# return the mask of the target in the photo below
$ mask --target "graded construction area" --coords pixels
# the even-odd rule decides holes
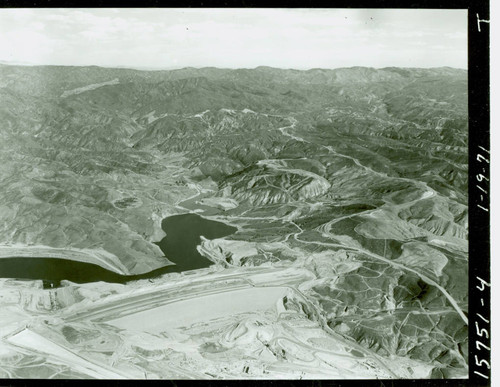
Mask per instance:
[[[280,287],[261,287],[257,288],[239,289],[216,294],[198,295],[192,298],[173,301],[168,304],[108,321],[106,322],[122,329],[143,331],[151,333],[160,333],[170,328],[189,327],[200,322],[206,322],[226,316],[244,313],[263,311],[275,306],[278,300],[286,294],[288,288]]]
[[[45,294],[54,294],[59,302],[71,300],[71,295],[88,294],[94,289],[94,301],[82,300],[41,319],[27,315],[10,321],[4,328],[2,336],[5,350],[12,355],[6,362],[6,369],[16,370],[11,375],[27,375],[31,377],[29,364],[20,360],[19,354],[43,359],[43,368],[47,374],[80,377],[121,379],[126,378],[199,378],[215,377],[281,378],[285,375],[295,378],[390,378],[400,374],[406,377],[423,377],[430,372],[429,366],[400,357],[393,358],[389,364],[381,357],[333,332],[327,333],[328,328],[316,307],[305,299],[298,287],[310,286],[317,281],[308,271],[293,266],[285,268],[257,268],[243,272],[239,268],[212,272],[194,271],[188,276],[166,277],[153,283],[149,282],[123,285],[89,284],[67,286],[56,290],[45,290]]]

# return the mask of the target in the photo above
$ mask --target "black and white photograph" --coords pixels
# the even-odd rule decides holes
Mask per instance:
[[[381,380],[474,379],[478,385],[489,384],[489,275],[482,275],[490,256],[482,256],[481,269],[471,265],[485,246],[471,249],[469,234],[488,240],[489,142],[472,141],[470,87],[469,68],[469,29],[488,34],[488,21],[466,9],[386,8],[0,8],[0,379],[5,380],[33,379],[182,380]],[[487,137],[488,126],[473,135]]]

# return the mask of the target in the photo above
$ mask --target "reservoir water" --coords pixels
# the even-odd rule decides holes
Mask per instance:
[[[120,283],[141,279],[153,278],[165,273],[178,272],[208,267],[213,263],[199,254],[196,248],[200,243],[200,236],[210,239],[220,238],[234,233],[238,229],[223,223],[206,219],[194,214],[184,214],[167,217],[162,222],[162,228],[167,235],[157,244],[169,260],[175,263],[140,275],[121,275],[93,264],[56,258],[46,258],[42,257],[36,258],[20,257],[0,258],[0,277],[5,278],[30,279],[42,279],[46,287],[58,287],[63,279],[78,283],[83,283],[101,281]]]
[[[167,235],[163,240],[158,243],[159,247],[170,260],[174,261],[181,271],[196,269],[210,266],[211,261],[199,254],[196,248],[200,243],[200,236],[210,239],[220,238],[232,234],[237,231],[237,228],[218,222],[206,219],[196,214],[184,214],[167,217],[162,222],[162,228]]]

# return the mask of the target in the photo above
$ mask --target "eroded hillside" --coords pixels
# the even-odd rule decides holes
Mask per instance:
[[[65,376],[144,377],[226,376],[343,378],[368,377],[463,377],[467,375],[468,318],[467,72],[454,69],[357,68],[303,71],[268,68],[229,70],[210,68],[150,72],[92,67],[18,67],[1,65],[0,70],[0,257],[62,257],[96,264],[121,274],[143,274],[171,263],[156,244],[165,236],[160,224],[166,216],[194,211],[205,217],[235,226],[238,231],[224,239],[200,239],[199,252],[215,263],[208,271],[167,275],[159,279],[125,285],[71,285],[55,290],[34,289],[10,279],[3,282],[4,301],[20,305],[3,340],[12,353],[26,341],[15,332],[23,321],[42,314],[60,319],[32,329],[28,335],[42,335],[89,360],[106,364],[106,371],[88,365],[72,371],[52,365],[51,372]],[[255,303],[210,315],[202,323],[196,318],[145,328],[140,334],[150,347],[140,345],[132,319],[119,319],[144,312],[131,303],[117,316],[109,307],[129,299],[136,292],[167,292],[182,313],[187,313],[184,292],[199,292],[217,306],[229,294]],[[9,375],[22,376],[27,354],[8,358]],[[85,345],[85,335],[106,337],[106,349],[97,350],[98,344]],[[166,346],[151,349],[159,334]],[[151,300],[151,308],[166,307]],[[24,301],[15,300],[17,287]],[[70,317],[77,310],[82,319]]]

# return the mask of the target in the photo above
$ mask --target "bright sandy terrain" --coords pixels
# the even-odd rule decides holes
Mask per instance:
[[[238,314],[265,310],[275,306],[276,302],[283,297],[286,292],[286,288],[276,287],[278,288],[254,288],[237,290],[216,294],[212,294],[175,302],[156,308],[108,321],[108,323],[123,329],[138,330],[153,333],[160,333],[170,327],[188,327],[194,324],[204,321],[208,322],[215,319],[234,314]]]
[[[213,377],[334,378],[389,378],[402,373],[409,377],[425,377],[430,370],[425,364],[395,357],[389,364],[384,359],[332,332],[326,334],[324,324],[315,311],[315,306],[307,302],[298,287],[305,288],[316,281],[309,272],[293,265],[279,268],[256,268],[243,272],[237,268],[200,270],[184,275],[167,275],[162,279],[119,285],[100,283],[81,285],[73,284],[59,289],[42,291],[35,288],[26,288],[23,296],[14,290],[15,280],[4,281],[0,295],[0,299],[11,306],[11,312],[0,316],[3,340],[1,356],[5,375],[25,375],[26,370],[20,361],[20,354],[44,358],[42,366],[55,375],[96,378],[188,378]],[[50,308],[59,304],[60,311],[52,310],[51,315],[39,314],[39,309]],[[300,303],[305,303],[307,310],[301,310]]]

